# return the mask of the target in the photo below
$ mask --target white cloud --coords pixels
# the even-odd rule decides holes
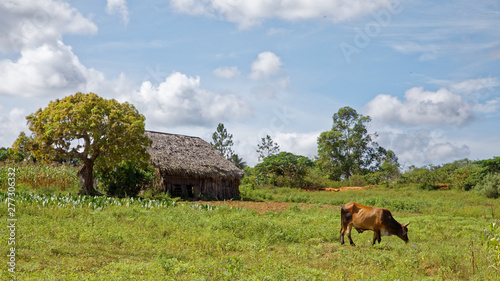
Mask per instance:
[[[492,99],[487,101],[483,104],[476,104],[474,107],[474,111],[479,112],[477,113],[482,113],[486,114],[491,113],[498,113],[500,110],[500,98],[495,98],[497,99]]]
[[[440,80],[434,79],[428,82],[430,83],[442,86],[448,88],[451,92],[456,93],[462,94],[468,96],[480,96],[484,94],[488,95],[494,93],[494,88],[500,86],[500,81],[495,77],[490,77],[486,78],[469,79],[458,82],[450,80]]]
[[[442,162],[446,160],[453,160],[462,158],[466,158],[470,153],[470,148],[466,145],[460,145],[462,146],[455,145],[449,142],[443,142],[445,143],[440,143],[432,145],[429,149],[427,153],[427,161],[434,162],[438,161]]]
[[[254,61],[251,66],[251,72],[249,77],[254,80],[262,80],[270,78],[272,76],[280,74],[284,70],[281,68],[282,64],[280,57],[271,52],[267,51],[265,52],[261,52],[258,56],[257,60]]]
[[[126,0],[107,0],[106,12],[111,15],[118,14],[120,14],[125,25],[127,25],[129,21],[129,14]]]
[[[317,139],[321,132],[295,133],[289,133],[277,131],[273,139],[280,147],[280,151],[285,151],[304,156],[312,158],[317,154]]]
[[[45,44],[39,47],[21,51],[21,56],[17,61],[5,60],[0,61],[0,73],[4,73],[0,77],[0,95],[6,95],[20,97],[36,97],[54,95],[66,95],[78,92],[94,92],[109,95],[116,95],[125,91],[132,92],[133,87],[132,82],[125,78],[123,74],[115,80],[107,80],[103,73],[91,68],[87,68],[80,62],[78,58],[73,52],[71,47],[63,44],[60,40],[54,44]]]
[[[52,94],[82,88],[85,84],[89,71],[82,65],[69,47],[58,41],[56,45],[45,44],[37,48],[21,50],[21,57],[16,61],[6,60],[0,61],[0,72],[4,74],[0,78],[0,93],[15,96],[20,96],[29,97]]]
[[[426,61],[433,60],[439,57],[440,54],[442,54],[443,50],[448,49],[445,46],[437,44],[422,44],[414,42],[405,42],[403,43],[399,43],[392,45],[395,50],[404,54],[420,53],[419,60],[422,61]]]
[[[473,103],[473,111],[482,114],[494,113],[500,110],[500,99],[493,97],[496,93],[496,89],[500,84],[498,77],[489,77],[487,78],[468,79],[459,82],[450,80],[431,80],[430,83],[431,83],[449,88],[454,93],[461,94],[466,99]]]
[[[452,143],[451,141],[447,140],[443,133],[439,131],[431,131],[424,129],[402,131],[398,131],[387,129],[378,132],[379,136],[377,142],[383,147],[387,149],[393,150],[396,154],[400,163],[405,164],[409,163],[419,166],[429,164],[438,164],[459,159],[468,157],[470,154],[470,150],[469,146]]]
[[[225,94],[215,93],[202,89],[199,77],[190,77],[179,72],[175,72],[170,75],[161,83],[157,86],[153,86],[150,81],[143,82],[139,91],[135,96],[129,98],[145,115],[147,119],[153,122],[156,126],[173,127],[188,125],[201,125],[215,124],[226,120],[242,118],[247,116],[252,112],[247,102],[234,94]]]
[[[487,77],[489,78],[469,79],[461,82],[455,83],[450,84],[450,90],[454,92],[462,93],[467,94],[476,94],[484,90],[489,90],[487,91],[493,92],[495,87],[499,87],[500,83],[496,77]]]
[[[366,113],[374,119],[378,119],[385,122],[412,125],[439,125],[448,124],[463,125],[470,121],[474,118],[473,113],[473,105],[467,102],[459,95],[453,93],[446,89],[442,88],[435,92],[430,91],[426,91],[421,87],[415,87],[406,91],[405,96],[405,100],[401,101],[399,98],[383,94],[377,96],[366,105]]]
[[[26,124],[26,118],[25,120],[26,113],[24,109],[19,108],[15,107],[8,111],[4,109],[2,105],[0,105],[0,130],[3,134],[0,134],[0,147],[10,147],[14,142],[17,137],[20,133],[22,131],[28,132],[28,128]]]
[[[115,80],[107,80],[102,72],[84,66],[75,54],[70,46],[63,43],[62,36],[67,33],[80,34],[92,34],[97,32],[97,26],[90,20],[84,17],[75,9],[68,4],[52,0],[32,1],[1,2],[0,8],[0,34],[6,34],[0,38],[0,51],[20,53],[18,58],[0,60],[0,95],[4,95],[16,97],[36,97],[66,95],[78,92],[94,92],[108,95],[115,95],[124,90],[132,91],[131,82],[122,75]]]
[[[258,24],[267,19],[277,18],[289,21],[319,19],[327,18],[334,22],[344,21],[367,14],[371,11],[382,8],[388,8],[391,4],[391,0],[376,0],[372,1],[352,0],[309,1],[303,0],[291,0],[285,1],[263,0],[246,1],[224,0],[173,0],[169,3],[173,9],[178,12],[193,15],[202,15],[220,18],[238,24],[240,28],[248,28]]]
[[[233,67],[220,67],[214,70],[213,73],[215,75],[221,78],[230,79],[236,77],[240,75],[240,72],[236,66],[231,66]]]
[[[21,0],[17,1],[2,1],[0,4],[0,35],[0,52],[18,52],[26,48],[31,48],[38,47],[48,42],[54,42],[61,39],[63,34],[67,33],[72,34],[95,34],[97,31],[97,26],[90,20],[84,17],[75,9],[68,4],[59,1],[45,0],[40,1],[36,0]]]

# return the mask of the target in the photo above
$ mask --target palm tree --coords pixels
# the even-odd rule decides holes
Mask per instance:
[[[247,165],[246,162],[236,154],[233,154],[230,159],[230,160],[234,165],[240,169],[243,169],[248,166]]]

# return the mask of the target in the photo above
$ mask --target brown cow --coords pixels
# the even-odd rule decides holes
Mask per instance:
[[[374,231],[373,245],[377,242],[375,241],[381,242],[381,236],[385,236],[396,235],[407,243],[408,239],[407,233],[408,231],[407,227],[410,223],[401,224],[395,220],[389,210],[382,208],[364,206],[353,202],[349,202],[341,207],[341,220],[340,241],[343,246],[344,242],[344,235],[346,231],[351,245],[355,246],[355,245],[351,237],[351,230],[353,226],[359,233],[361,233],[366,230],[370,230]]]

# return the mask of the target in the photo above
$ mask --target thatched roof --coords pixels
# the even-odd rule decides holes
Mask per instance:
[[[235,165],[224,157],[207,142],[198,137],[194,137],[149,131],[144,132],[152,141],[152,145],[148,150],[153,165],[173,176],[193,177],[200,178],[206,177],[219,178],[243,178],[243,173]]]

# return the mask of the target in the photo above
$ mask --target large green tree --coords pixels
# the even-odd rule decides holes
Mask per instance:
[[[371,121],[370,117],[359,114],[353,109],[349,107],[342,107],[338,112],[333,115],[333,125],[331,130],[322,132],[318,138],[318,163],[325,171],[329,173],[332,179],[339,180],[343,177],[347,179],[354,174],[360,174],[364,171],[368,170],[379,158],[379,152],[385,152],[373,140],[377,135],[368,133],[367,124]]]
[[[77,157],[81,159],[82,166],[78,173],[83,185],[80,194],[93,195],[100,195],[94,188],[93,172],[95,168],[103,168],[114,167],[124,159],[146,164],[150,157],[145,148],[151,145],[151,141],[144,135],[145,117],[137,111],[135,107],[128,103],[120,103],[113,99],[105,99],[93,93],[77,93],[70,96],[50,102],[47,107],[27,116],[29,128],[33,135],[32,148],[37,158],[44,161],[49,161],[57,157],[68,158]]]

